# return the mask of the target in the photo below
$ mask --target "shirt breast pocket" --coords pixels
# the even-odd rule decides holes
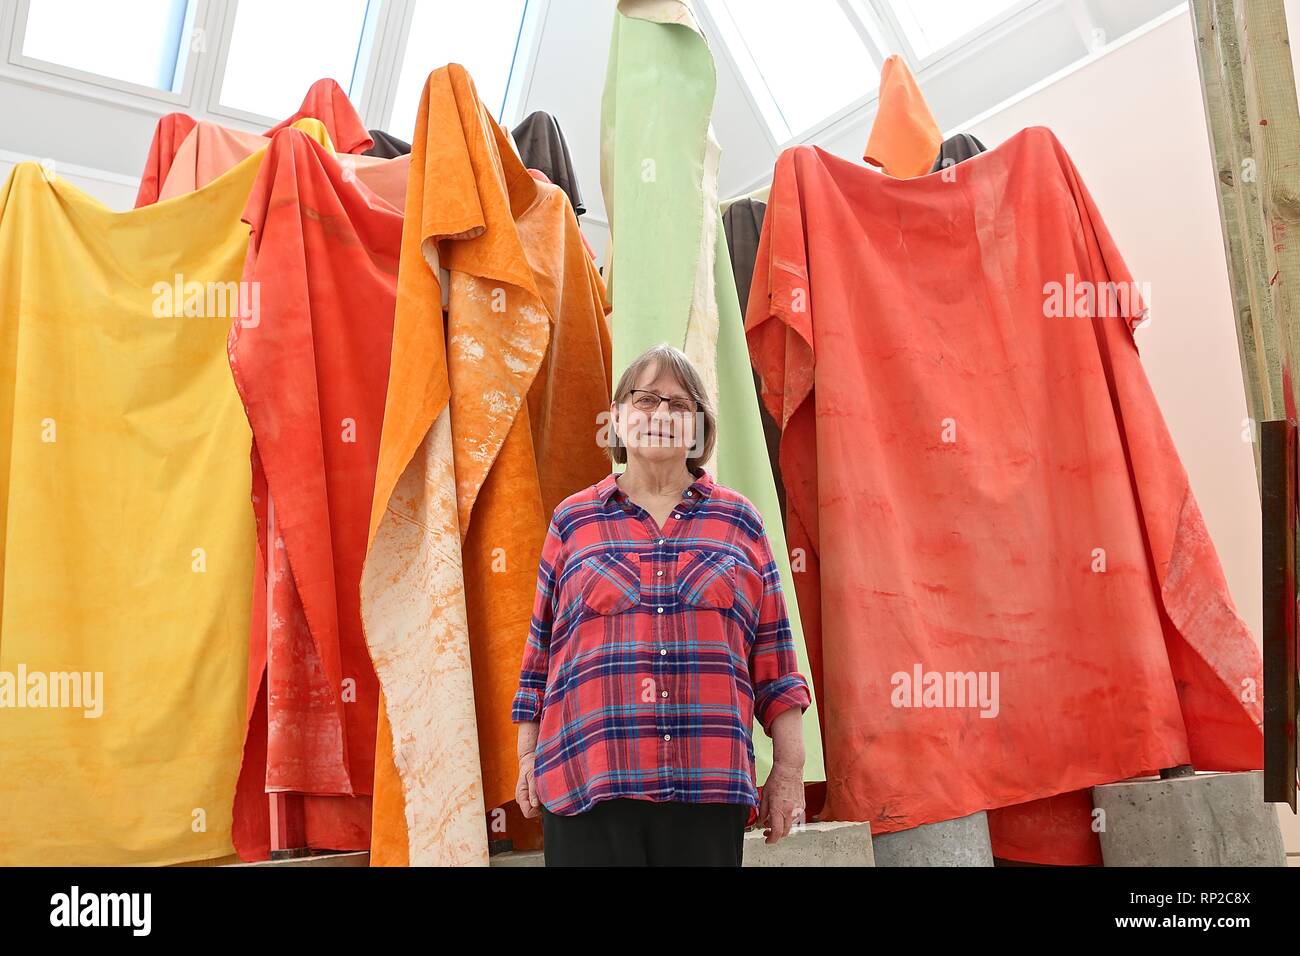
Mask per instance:
[[[730,609],[736,601],[737,564],[734,556],[720,552],[704,551],[686,551],[677,556],[676,588],[679,600],[688,605],[701,608]]]
[[[629,552],[600,554],[586,559],[576,583],[584,612],[604,616],[618,614],[629,610],[639,604],[641,599],[641,567],[639,554]]]

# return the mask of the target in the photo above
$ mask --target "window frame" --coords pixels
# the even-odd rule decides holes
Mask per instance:
[[[285,118],[255,112],[223,104],[221,98],[233,42],[233,33],[239,8],[245,0],[228,0],[222,7],[222,20],[211,83],[205,108],[210,115],[235,119],[251,125],[269,128]],[[383,0],[366,0],[367,6],[354,57],[353,72],[344,91],[362,116],[366,116],[361,100],[367,90],[368,71],[373,68],[379,47],[378,39],[381,35],[376,28],[379,20],[392,4]],[[361,85],[360,95],[354,98],[350,90],[360,81]]]
[[[550,0],[526,0],[516,38],[516,44],[498,122],[510,128],[521,119],[532,83],[533,72],[550,6]],[[383,120],[376,128],[391,129],[392,113],[396,100],[397,87],[405,57],[416,0],[392,0],[392,6],[400,8],[390,28],[393,34],[387,74],[375,90],[375,114]]]
[[[910,66],[916,71],[924,70],[1025,13],[1040,4],[1040,0],[1018,0],[1006,9],[922,57],[914,47],[905,28],[895,13],[894,6],[900,0],[848,0],[851,4],[870,9],[897,39],[900,53],[905,53]]]
[[[45,84],[64,91],[77,92],[76,86],[69,90],[71,84],[133,97],[137,96],[175,107],[188,105],[193,95],[199,73],[201,55],[192,50],[185,54],[184,66],[177,71],[181,78],[177,90],[164,90],[30,56],[23,53],[29,13],[32,0],[15,0],[8,26],[10,40],[5,74],[15,79],[35,80],[31,74],[56,78],[56,82]],[[186,36],[193,36],[194,29],[202,29],[206,21],[210,0],[187,0],[187,9],[178,54],[184,48]]]

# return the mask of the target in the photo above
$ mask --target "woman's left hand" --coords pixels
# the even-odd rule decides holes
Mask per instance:
[[[774,762],[762,792],[758,817],[759,824],[765,828],[765,843],[774,844],[789,834],[793,826],[801,825],[804,821],[805,803],[802,767]]]

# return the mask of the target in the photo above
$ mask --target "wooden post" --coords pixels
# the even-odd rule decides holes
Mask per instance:
[[[1262,557],[1264,593],[1263,647],[1265,679],[1264,696],[1265,751],[1264,756],[1264,800],[1289,804],[1294,813],[1297,805],[1297,629],[1296,625],[1297,423],[1288,420],[1262,422],[1260,441],[1263,470],[1262,507],[1264,520]]]
[[[1300,356],[1300,119],[1283,0],[1190,0],[1236,324],[1261,497],[1266,476],[1261,458],[1260,422],[1297,419],[1296,359]],[[1275,652],[1266,662],[1266,711],[1276,716],[1295,695],[1294,648],[1290,673],[1278,673],[1285,656]],[[1268,606],[1289,600],[1277,579],[1265,590],[1266,614],[1274,640],[1295,607]],[[1284,727],[1266,720],[1266,751],[1275,754],[1271,766],[1278,767],[1278,747],[1296,748],[1294,706]],[[1276,478],[1268,490],[1266,521],[1277,522],[1295,502],[1279,502]],[[1295,535],[1295,528],[1264,527],[1273,553],[1295,555],[1295,540],[1288,553],[1278,549],[1277,534]],[[1294,752],[1287,761],[1292,779],[1284,784],[1295,807]]]
[[[1258,422],[1295,416],[1297,383],[1289,376],[1300,347],[1300,175],[1300,121],[1282,0],[1253,0],[1248,4],[1225,0],[1191,0],[1198,57],[1238,334],[1239,349],[1259,476]]]

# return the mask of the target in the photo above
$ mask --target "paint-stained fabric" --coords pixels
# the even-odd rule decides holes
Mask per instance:
[[[611,228],[613,258],[605,270],[610,286],[615,379],[631,361],[649,347],[664,341],[685,351],[699,372],[718,415],[718,439],[711,465],[718,481],[742,493],[762,515],[781,574],[800,671],[809,673],[801,623],[771,465],[765,443],[733,275],[723,235],[717,195],[718,147],[710,125],[716,81],[712,55],[688,6],[680,0],[622,0],[616,13],[602,104],[602,185]],[[815,697],[803,720],[806,781],[824,780]],[[753,733],[758,782],[765,782],[771,765],[772,743],[756,722]]]
[[[878,97],[878,107],[863,157],[866,162],[897,178],[912,178],[929,173],[943,142],[943,136],[905,61],[897,54],[889,56],[882,67]]]
[[[1048,130],[1031,127],[962,167],[959,176],[897,180],[805,145],[781,154],[771,191],[745,329],[766,404],[783,427],[781,450],[791,544],[808,554],[808,573],[796,577],[824,725],[828,778],[825,819],[872,821],[874,832],[891,832],[989,809],[995,855],[1042,863],[1094,863],[1097,845],[1072,791],[1190,762],[1200,769],[1251,770],[1262,760],[1259,651],[1233,606],[1212,543],[1141,365],[1131,328],[1146,314],[1141,295],[1068,155]]]
[[[0,824],[0,864],[162,865],[231,855],[231,809],[243,738],[250,591],[255,547],[249,476],[250,433],[226,359],[226,335],[239,306],[239,283],[249,236],[240,217],[260,160],[255,156],[191,196],[122,213],[113,212],[61,179],[48,180],[34,163],[17,165],[0,194],[0,512],[4,588],[0,616],[0,696],[8,673],[102,675],[101,714],[91,717],[83,707],[4,707],[0,721],[0,773],[4,793]]]
[[[463,67],[452,65],[431,73],[422,97],[413,144],[399,272],[393,351],[362,595],[366,636],[383,690],[376,760],[372,860],[376,865],[486,864],[489,836],[500,835],[498,816],[485,813],[512,801],[518,769],[510,707],[529,624],[535,578],[550,511],[559,501],[606,474],[608,460],[597,443],[597,416],[609,402],[609,343],[603,286],[579,238],[577,223],[562,192],[532,179],[483,105]]]
[[[305,833],[308,846],[327,849],[368,849],[379,687],[362,632],[359,597],[388,374],[402,215],[351,177],[346,160],[294,129],[274,134],[243,215],[252,233],[243,279],[259,290],[257,314],[232,326],[229,362],[253,431],[254,508],[259,526],[259,568],[251,628],[248,743],[236,813],[236,845],[244,859],[264,858],[269,838],[267,792],[307,794]]]

